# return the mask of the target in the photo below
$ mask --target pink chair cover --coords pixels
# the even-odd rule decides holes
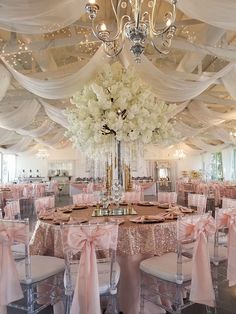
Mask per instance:
[[[100,307],[99,288],[97,264],[95,248],[98,247],[101,249],[110,249],[108,248],[116,249],[118,233],[118,225],[109,225],[101,225],[85,226],[78,226],[69,228],[67,240],[69,247],[73,249],[74,253],[81,251],[81,255],[76,282],[72,304],[70,314],[100,314]]]
[[[55,207],[55,197],[53,196],[49,196],[47,197],[43,197],[35,200],[35,207],[36,213],[38,213],[42,211],[40,210],[50,209]]]
[[[163,203],[177,203],[177,193],[175,192],[158,192],[158,202]]]
[[[181,222],[181,228],[180,233],[184,238],[193,235],[193,238],[197,238],[194,246],[193,255],[192,277],[191,284],[190,300],[195,303],[205,304],[214,308],[215,304],[215,296],[212,281],[211,274],[210,261],[208,249],[208,244],[207,237],[215,233],[215,224],[214,219],[210,216],[202,216],[196,224],[192,223],[188,223],[184,221]]]
[[[18,213],[20,216],[20,207],[19,200],[15,201],[12,201],[7,204],[4,208],[5,216],[4,218],[7,219],[11,220],[15,219],[15,217]]]
[[[18,277],[18,275],[14,259],[12,254],[11,247],[14,241],[18,241],[24,243],[26,242],[26,226],[21,224],[10,228],[6,229],[4,225],[0,223],[0,265],[1,269],[0,274],[0,307],[8,304],[19,299],[23,298],[23,294]]]
[[[229,286],[232,286],[236,284],[236,212],[232,210],[233,211],[225,211],[219,212],[217,222],[217,228],[229,227],[228,228],[228,259],[227,274],[227,278],[229,281]]]

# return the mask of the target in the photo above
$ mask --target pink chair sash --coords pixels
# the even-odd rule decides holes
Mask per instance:
[[[196,239],[193,252],[192,269],[192,276],[191,285],[190,300],[193,302],[203,304],[214,307],[215,305],[215,296],[212,281],[211,275],[210,260],[209,256],[208,247],[207,237],[215,233],[215,223],[213,218],[210,216],[208,217],[203,217],[195,224],[187,223],[185,222],[181,223],[181,229],[180,233],[185,237],[193,235],[193,238],[197,238]]]
[[[229,286],[232,286],[236,284],[236,212],[230,211],[226,211],[228,212],[223,212],[218,214],[217,224],[217,228],[229,227],[228,228],[228,259],[227,274],[227,278],[229,281]]]
[[[116,249],[118,232],[118,225],[95,225],[90,229],[79,226],[69,229],[68,236],[68,245],[73,249],[74,253],[81,251],[81,255],[74,293],[70,314],[101,314],[100,308],[99,287],[96,255],[95,248],[98,247],[101,249],[107,249],[111,248]]]
[[[4,225],[0,225],[0,268],[1,266],[0,274],[0,307],[8,304],[19,299],[23,298],[23,294],[18,277],[18,275],[14,259],[12,253],[11,248],[11,244],[12,246],[14,239],[20,242],[25,243],[26,239],[26,227],[19,224],[19,226],[15,227],[8,228],[6,229]]]

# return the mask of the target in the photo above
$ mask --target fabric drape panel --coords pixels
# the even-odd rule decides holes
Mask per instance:
[[[185,50],[189,52],[199,53],[207,55],[208,54],[216,56],[224,60],[232,61],[236,61],[236,50],[234,46],[222,47],[215,47],[207,45],[205,45],[193,42],[193,43],[187,40],[182,39],[178,38],[174,38],[172,42],[172,48],[180,49],[181,50]]]
[[[38,138],[37,138],[34,140],[41,144],[48,146],[50,146],[50,147],[55,145],[59,143],[64,137],[64,133],[65,131],[63,130],[61,130],[55,134],[53,137],[48,140],[42,140]]]
[[[229,64],[219,71],[210,77],[205,75],[198,76],[176,71],[165,73],[156,68],[145,56],[142,56],[142,64],[136,64],[126,45],[122,52],[121,59],[124,65],[129,64],[133,66],[143,81],[147,83],[158,96],[160,98],[166,101],[175,102],[183,102],[194,98],[198,96],[210,86],[217,83],[220,78],[231,96],[236,98],[235,86],[236,80],[236,67],[234,63]],[[99,49],[86,65],[79,70],[72,74],[65,75],[64,77],[55,78],[44,80],[27,76],[16,71],[12,67],[5,63],[7,67],[17,81],[26,89],[35,94],[44,98],[53,99],[57,99],[69,97],[85,85],[109,60],[105,55],[101,47]]]
[[[25,151],[33,141],[34,140],[30,137],[25,137],[23,138],[17,143],[7,148],[6,152],[10,151],[8,152],[16,153]]]
[[[46,113],[50,119],[67,129],[69,128],[69,124],[67,118],[63,113],[63,110],[55,107],[49,104],[44,101],[41,100],[41,103],[44,107]]]
[[[14,130],[19,128],[23,128],[27,126],[33,121],[37,114],[41,106],[36,100],[26,100],[15,110],[13,111],[0,113],[0,127],[5,128],[10,130]]]
[[[174,125],[174,129],[178,132],[183,136],[188,136],[190,137],[196,135],[199,131],[199,129],[197,128],[193,128],[187,125],[181,121],[177,121]]]
[[[124,65],[130,64],[134,67],[141,79],[145,82],[152,88],[153,92],[157,94],[160,98],[166,101],[175,102],[180,102],[192,99],[199,95],[220,78],[221,78],[227,81],[228,77],[236,75],[234,68],[234,64],[231,63],[215,74],[211,77],[207,77],[203,75],[197,79],[199,80],[191,81],[182,77],[187,74],[174,71],[167,74],[161,71],[157,68],[143,55],[141,64],[136,64],[133,57],[130,52],[126,45],[123,50],[121,54],[121,60]],[[233,84],[228,83],[226,87],[232,96],[233,90]]]
[[[60,99],[72,96],[76,92],[81,89],[84,85],[96,75],[99,70],[103,68],[104,64],[110,61],[106,56],[102,48],[99,49],[86,65],[84,66],[78,71],[72,74],[67,75],[63,77],[57,78],[52,79],[42,80],[25,75],[18,72],[10,66],[5,62],[5,64],[14,77],[24,88],[37,95],[44,98],[53,99]]]
[[[43,0],[20,0],[22,1],[14,0],[1,0],[0,3],[1,7],[0,14],[0,28],[14,32],[30,34],[41,34],[58,30],[69,25],[70,25],[80,18],[85,13],[84,8],[87,1],[83,0],[49,0],[51,1]]]
[[[235,0],[206,0],[208,1],[202,0],[177,0],[177,7],[188,16],[202,21],[208,24],[213,25],[217,27],[226,29],[236,31],[236,4]]]
[[[4,66],[0,64],[0,83],[1,81],[0,88],[0,102],[3,99],[6,93],[8,88],[9,88],[11,79],[11,76],[9,72]]]
[[[18,129],[15,130],[17,133],[23,136],[40,137],[44,136],[54,129],[54,126],[52,122],[48,120],[47,120],[43,122],[42,125],[35,129],[30,130]]]
[[[232,141],[232,139],[228,131],[218,126],[216,129],[216,127],[212,127],[212,129],[208,130],[208,134],[209,133],[215,137],[215,138],[220,140],[226,143],[231,143]]]
[[[12,142],[14,143],[18,138],[19,140],[19,136],[16,134],[8,130],[2,129],[0,127],[0,145],[3,145],[8,144]]]
[[[223,170],[223,174],[224,180],[228,180],[230,181],[234,179],[234,170],[233,166],[234,160],[234,152],[233,147],[228,147],[230,148],[223,149],[222,152],[222,156]]]
[[[220,151],[220,150],[225,148],[227,145],[228,144],[216,145],[211,145],[206,143],[202,140],[199,138],[191,138],[190,140],[189,138],[189,143],[191,143],[201,149],[205,151],[213,152]]]

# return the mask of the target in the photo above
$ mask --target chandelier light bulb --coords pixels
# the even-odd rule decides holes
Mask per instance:
[[[102,23],[100,27],[101,32],[102,31],[106,31],[107,29],[106,24],[104,23]]]

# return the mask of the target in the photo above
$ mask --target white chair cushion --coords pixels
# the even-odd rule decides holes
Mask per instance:
[[[172,282],[176,282],[177,266],[177,254],[175,253],[167,253],[161,256],[157,256],[144,260],[140,263],[140,269],[144,272],[151,275],[159,278],[165,280]],[[188,261],[190,262],[186,262],[182,264],[182,266],[183,280],[186,281],[191,280],[192,264],[191,260]]]
[[[99,291],[100,295],[105,294],[109,292],[110,284],[110,262],[101,262],[103,263],[98,263],[98,271],[99,287]],[[72,285],[73,290],[74,290],[76,278],[77,277],[78,265],[77,263],[73,264],[72,264],[70,268],[71,269]],[[114,263],[115,277],[115,283],[117,287],[117,285],[119,281],[120,275],[120,267],[117,261]],[[67,276],[64,276],[64,282],[66,277]]]
[[[57,258],[55,257],[46,256],[34,255],[36,256],[31,256],[31,279],[32,279],[31,283],[40,281],[48,278],[58,273],[62,272],[65,268],[65,264],[64,259]],[[25,260],[22,260],[16,263],[18,272],[19,278],[22,283],[26,283],[25,272]]]

